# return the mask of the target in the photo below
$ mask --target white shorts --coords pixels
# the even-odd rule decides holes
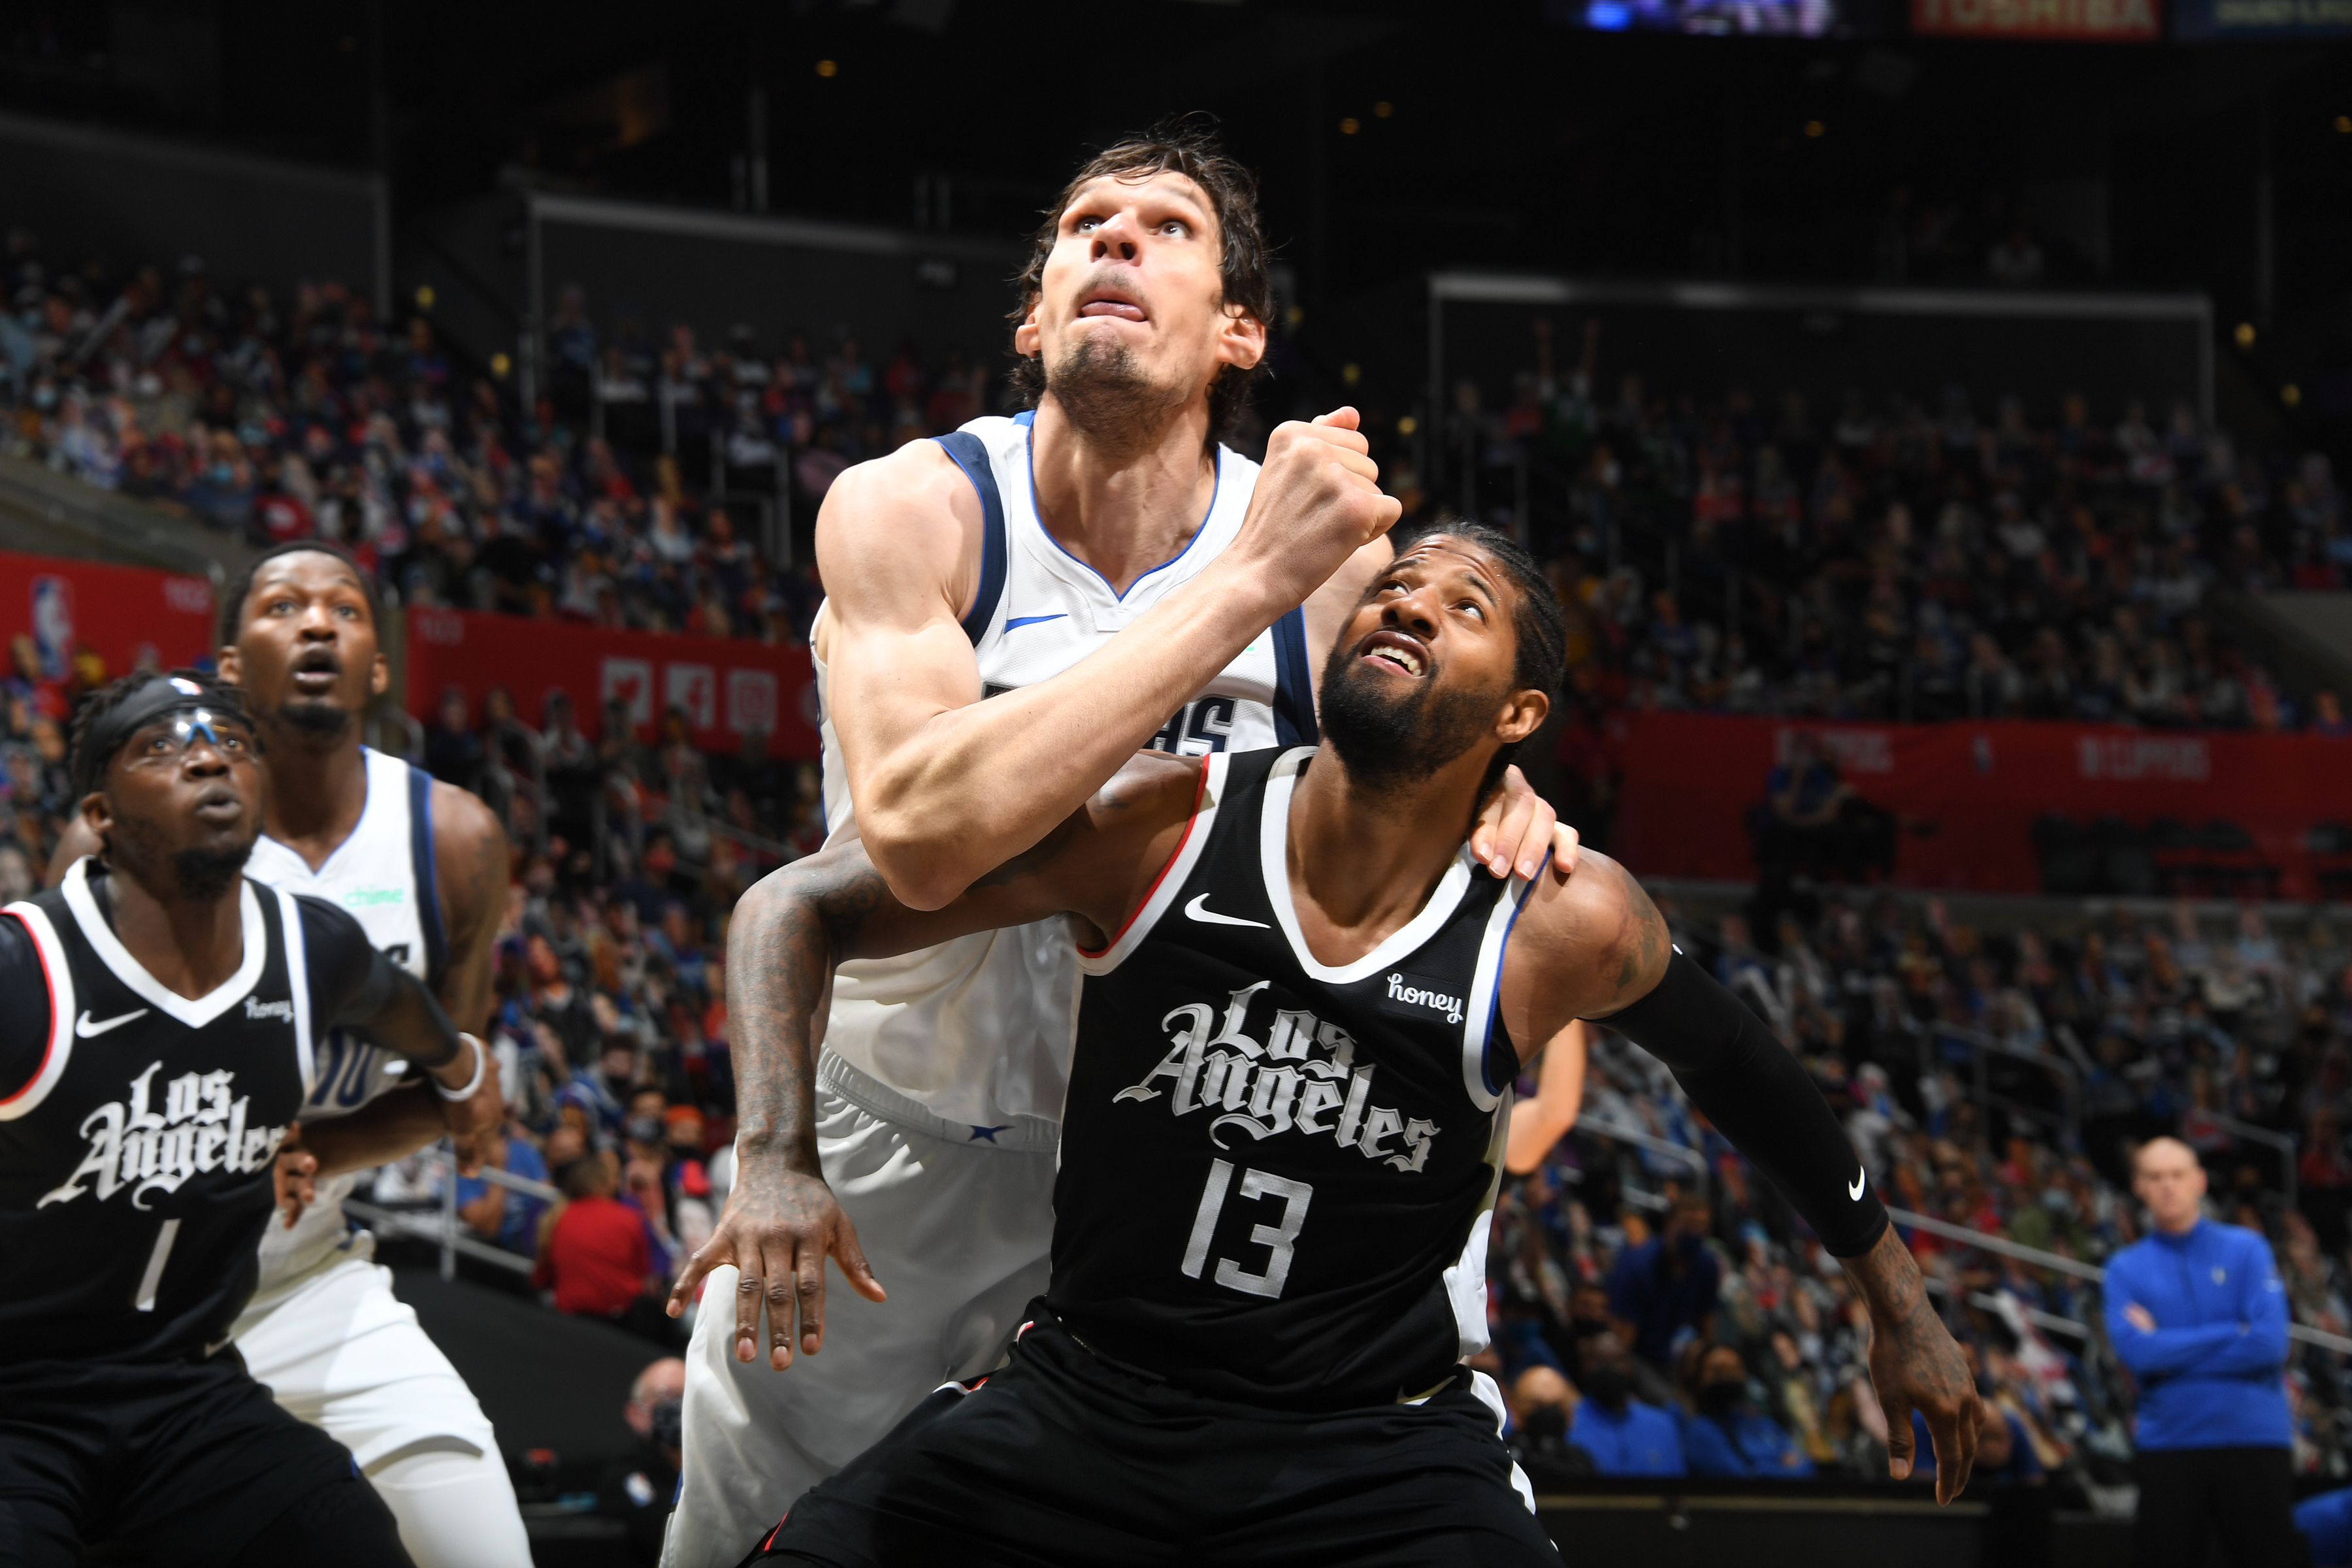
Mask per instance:
[[[491,1424],[455,1368],[421,1329],[413,1309],[394,1296],[391,1271],[374,1264],[363,1236],[347,1255],[248,1307],[232,1331],[248,1370],[289,1412],[344,1445],[391,1509],[406,1548],[420,1568],[527,1568],[531,1559],[526,1532]]]
[[[827,1269],[824,1350],[777,1373],[763,1354],[748,1366],[732,1359],[736,1270],[720,1268],[709,1277],[687,1358],[681,1493],[665,1541],[664,1568],[732,1568],[801,1494],[880,1438],[944,1381],[980,1374],[998,1363],[1026,1304],[1048,1284],[1055,1156],[1050,1150],[992,1147],[977,1139],[952,1140],[944,1122],[925,1132],[874,1114],[825,1086],[818,1086],[816,1127],[822,1173],[852,1223],[887,1301],[873,1304],[849,1289],[836,1268]]]

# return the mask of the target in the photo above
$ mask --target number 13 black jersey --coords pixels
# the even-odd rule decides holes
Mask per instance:
[[[1300,936],[1285,862],[1292,786],[1316,752],[1298,747],[1211,756],[1184,840],[1134,917],[1101,952],[1084,953],[1073,1073],[1066,1109],[1048,1300],[1073,1333],[1099,1352],[1212,1394],[1287,1407],[1338,1408],[1424,1395],[1486,1342],[1486,1247],[1517,1056],[1495,1014],[1504,943],[1528,884],[1485,875],[1464,848],[1418,915],[1362,959],[1338,968],[1316,962]]]

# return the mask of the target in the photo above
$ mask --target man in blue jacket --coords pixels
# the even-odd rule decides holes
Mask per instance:
[[[2111,1259],[2105,1286],[2105,1327],[2113,1346],[2139,1384],[2137,1437],[2139,1496],[2135,1559],[2140,1568],[2199,1568],[2206,1560],[2209,1532],[2217,1529],[2231,1568],[2296,1563],[2300,1545],[2291,1520],[2290,1422],[2283,1374],[2288,1346],[2286,1299],[2266,1240],[2255,1231],[2206,1220],[2201,1210],[2207,1178],[2191,1149],[2173,1138],[2158,1138],[2140,1148],[2134,1161],[2134,1188],[2151,1218],[2151,1234]]]

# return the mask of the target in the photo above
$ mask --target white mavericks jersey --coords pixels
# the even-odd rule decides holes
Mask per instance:
[[[295,850],[264,834],[246,867],[248,876],[285,892],[315,896],[339,906],[357,920],[375,946],[430,986],[437,984],[446,963],[445,941],[436,897],[429,803],[432,776],[399,759],[362,747],[367,795],[362,816],[351,834],[315,872]],[[317,1199],[290,1231],[276,1217],[264,1233],[257,1301],[346,1250],[348,1226],[341,1204],[356,1184],[357,1173],[320,1179]],[[310,1121],[350,1113],[399,1085],[408,1069],[402,1058],[342,1029],[321,1032],[316,1044],[316,1085],[299,1119]]]
[[[826,1034],[825,1083],[874,1113],[942,1134],[1044,1152],[1055,1146],[1069,1069],[1077,970],[1066,929],[1060,920],[966,937],[897,958],[843,963],[835,980]],[[1259,465],[1219,447],[1216,486],[1205,520],[1178,555],[1144,574],[1122,595],[1045,531],[1034,505],[1030,459],[1031,414],[981,418],[938,440],[976,487],[985,519],[982,584],[963,626],[973,646],[986,697],[1048,679],[1071,668],[1208,564],[1235,538],[1250,501]],[[1202,684],[1149,744],[1157,749],[1193,755],[1316,742],[1311,672],[1301,613],[1294,608]],[[857,834],[827,689],[828,670],[817,660],[828,844]]]

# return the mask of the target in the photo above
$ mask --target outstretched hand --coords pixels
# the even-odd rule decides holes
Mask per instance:
[[[1580,840],[1575,827],[1559,822],[1554,806],[1533,790],[1517,766],[1507,766],[1500,787],[1483,805],[1473,829],[1470,842],[1474,857],[1496,877],[1534,877],[1549,849],[1554,873],[1564,879],[1575,869]]]
[[[1890,1476],[1898,1481],[1911,1476],[1916,1455],[1912,1412],[1917,1409],[1927,1427],[1937,1462],[1936,1487],[1937,1503],[1948,1504],[1961,1493],[1970,1476],[1986,1413],[1960,1350],[1928,1301],[1916,1264],[1890,1224],[1870,1253],[1841,1261],[1865,1298],[1873,1324],[1869,1361],[1873,1385],[1886,1421]]]
[[[832,1255],[852,1289],[876,1303],[887,1299],[863,1255],[853,1226],[823,1180],[814,1173],[787,1170],[762,1171],[748,1163],[739,1167],[738,1179],[710,1238],[688,1258],[669,1295],[667,1312],[673,1318],[680,1316],[704,1278],[717,1267],[730,1265],[738,1269],[733,1352],[736,1360],[749,1364],[757,1354],[763,1305],[768,1318],[769,1365],[781,1372],[791,1364],[794,1352],[794,1319],[797,1311],[800,1353],[816,1354],[823,1343],[826,1257]]]

